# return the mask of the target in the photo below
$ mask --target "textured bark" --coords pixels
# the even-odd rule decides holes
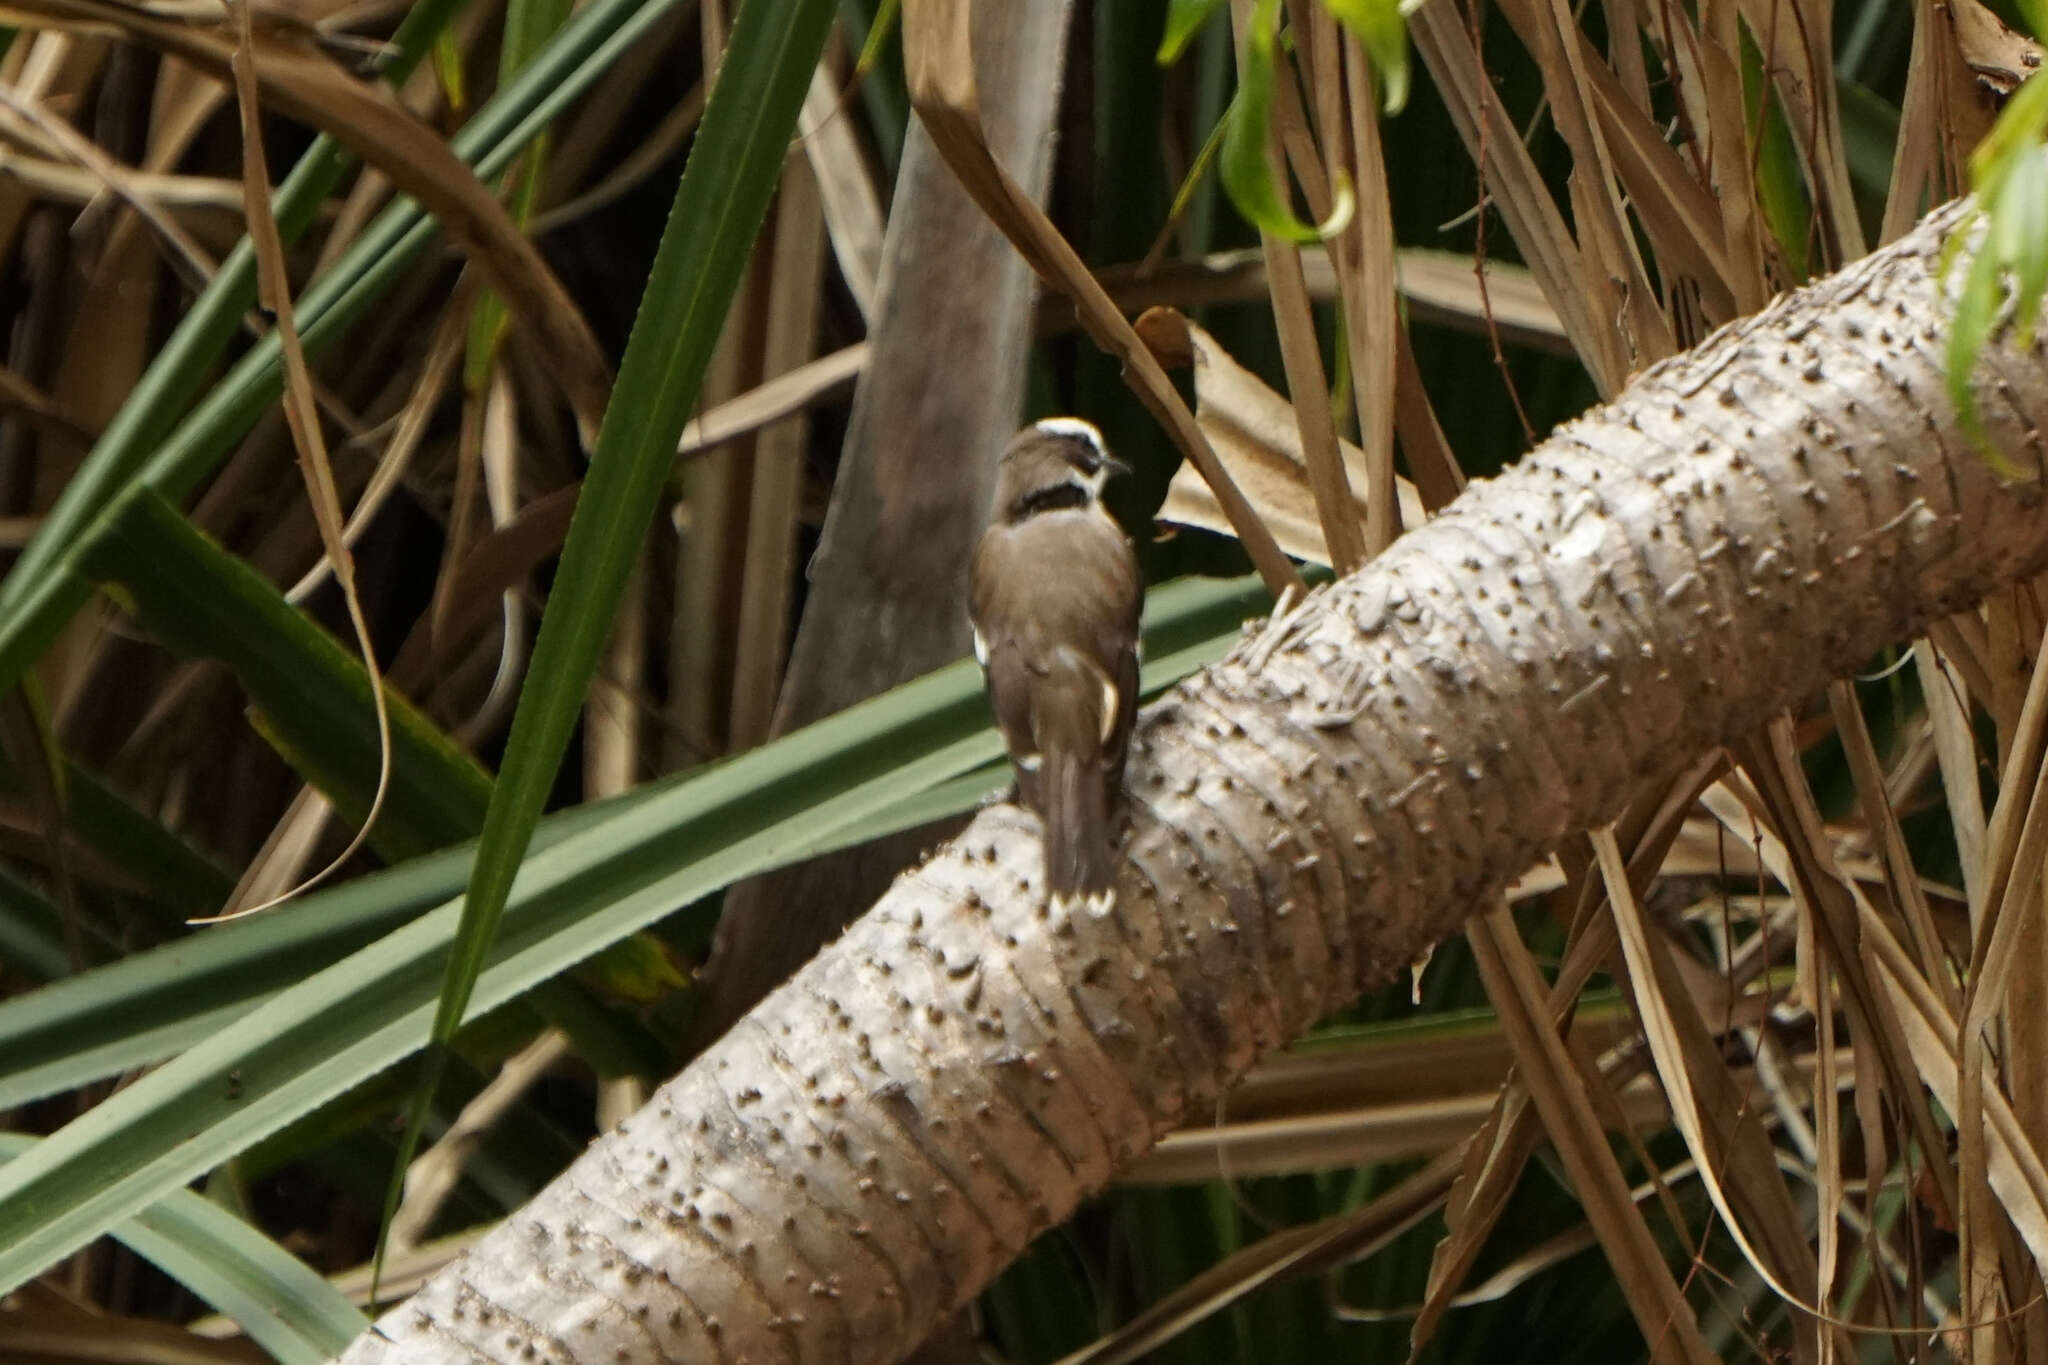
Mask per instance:
[[[775,716],[775,734],[785,733],[958,659],[967,652],[966,567],[991,497],[995,456],[1019,424],[1036,286],[1030,271],[957,183],[920,122],[912,120],[888,226],[870,362],[860,383],[801,622]],[[716,1037],[834,936],[938,835],[912,830],[752,880],[727,894],[694,1032],[700,1043]],[[1050,181],[1069,0],[1035,0],[1032,4],[992,6],[977,26],[976,61],[989,101],[984,116],[999,153],[1041,201]]]
[[[1053,916],[1036,893],[1038,846],[1032,817],[1008,806],[988,808],[953,846],[898,882],[870,913],[526,1208],[357,1344],[346,1360],[889,1361],[1160,1136],[1196,1114],[1257,1058],[1404,966],[1570,831],[1601,823],[1709,746],[1745,733],[1880,647],[2048,562],[2040,484],[2005,484],[1957,432],[1943,389],[1936,263],[1953,206],[1887,250],[1640,376],[1615,404],[1566,426],[1510,473],[1474,489],[1356,575],[1314,596],[1146,713],[1133,750],[1131,833],[1114,913]],[[1993,441],[2038,477],[2048,408],[2048,362],[2008,343],[1987,355],[1980,388]]]

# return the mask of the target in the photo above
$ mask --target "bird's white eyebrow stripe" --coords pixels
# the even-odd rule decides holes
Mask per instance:
[[[1052,417],[1043,419],[1034,424],[1036,429],[1050,435],[1073,437],[1087,441],[1100,453],[1106,454],[1106,445],[1099,429],[1092,423],[1084,419],[1073,417]]]

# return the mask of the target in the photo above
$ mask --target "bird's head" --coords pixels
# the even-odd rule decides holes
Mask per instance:
[[[996,504],[1002,520],[1015,522],[1044,511],[1090,506],[1097,499],[1108,477],[1130,473],[1127,467],[1109,453],[1099,430],[1086,420],[1069,417],[1046,418],[1027,427],[1011,440],[1000,458],[997,473]]]

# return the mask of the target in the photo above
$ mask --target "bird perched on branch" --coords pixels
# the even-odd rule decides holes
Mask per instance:
[[[1079,418],[1052,418],[1033,424],[1015,436],[1000,456],[991,524],[980,539],[970,569],[970,620],[993,711],[1014,768],[1019,796],[1042,819],[1047,890],[1057,903],[1088,898],[1104,909],[1113,901],[1113,824],[1137,699],[1141,584],[1131,544],[1099,500],[1106,479],[1129,470],[1110,455],[1097,428]]]

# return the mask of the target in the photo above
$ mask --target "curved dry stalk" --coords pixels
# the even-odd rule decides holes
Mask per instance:
[[[270,181],[263,147],[251,13],[246,1],[235,11],[239,25],[230,63],[240,114],[249,232],[257,260],[260,304],[274,315],[284,376],[283,406],[318,531],[358,644],[371,691],[378,745],[377,780],[367,811],[347,846],[321,870],[262,902],[188,920],[193,924],[215,924],[261,912],[316,886],[341,869],[369,840],[389,791],[393,758],[391,723],[381,670],[357,583],[353,558],[345,540],[344,518],[315,399],[310,371],[297,329],[283,244],[270,200]]]

